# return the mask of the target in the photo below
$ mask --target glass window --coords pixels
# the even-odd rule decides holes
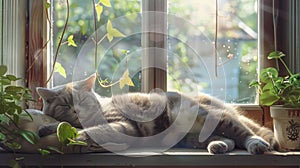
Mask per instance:
[[[135,87],[130,87],[130,91],[140,91],[140,76],[138,72],[133,72],[137,69],[140,69],[141,59],[140,55],[141,53],[141,21],[140,17],[141,3],[139,0],[128,0],[130,1],[118,0],[110,1],[110,4],[98,3],[92,4],[92,1],[73,0],[69,2],[69,16],[67,16],[67,6],[66,1],[62,1],[52,0],[52,17],[53,21],[52,28],[53,31],[52,36],[53,46],[51,50],[51,55],[55,55],[56,50],[67,18],[68,18],[68,24],[64,35],[62,44],[59,50],[57,62],[61,64],[66,73],[65,77],[60,73],[59,69],[54,73],[53,84],[57,85],[82,78],[82,75],[88,75],[97,68],[98,73],[100,77],[95,90],[103,96],[110,96],[113,90],[120,91],[119,84],[112,87],[99,87],[99,85],[103,85],[107,86],[119,79],[123,75],[126,68],[128,68],[131,74],[135,74],[132,79]],[[113,31],[117,30],[119,33],[114,35],[113,39],[109,39],[107,30],[109,24]],[[68,39],[72,37],[76,45],[68,45]],[[95,4],[97,11],[93,12]],[[94,46],[97,42],[97,47]]]
[[[166,46],[162,50],[167,50],[167,90],[174,90],[193,95],[203,92],[216,96],[230,103],[254,103],[256,95],[255,90],[248,87],[249,82],[257,78],[256,70],[258,66],[257,45],[257,0],[219,0],[217,6],[216,1],[206,0],[192,0],[188,1],[178,0],[169,0],[167,4],[167,22],[165,26],[167,30]],[[60,38],[62,38],[62,44],[59,50],[57,62],[61,64],[66,73],[65,78],[59,66],[54,74],[53,84],[58,85],[73,80],[91,72],[96,68],[100,76],[100,80],[95,90],[102,95],[109,96],[114,92],[140,91],[142,86],[141,80],[142,60],[142,54],[146,50],[142,48],[142,27],[146,20],[141,13],[142,4],[146,1],[134,0],[127,1],[121,0],[110,1],[111,5],[100,4],[78,0],[73,0],[69,2],[70,13],[67,17],[67,1],[52,0],[52,12],[51,16],[53,20],[52,29],[52,56],[55,54]],[[109,85],[117,81],[124,76],[127,68],[134,86],[121,88],[119,84],[109,88],[104,88],[99,85]],[[107,32],[109,20],[112,29],[118,30],[121,34],[110,41]],[[67,28],[63,37],[61,37],[65,22],[68,17],[68,22]],[[71,44],[68,40],[73,39],[76,45]],[[97,6],[94,14],[93,5]],[[218,12],[218,22],[215,21]],[[216,33],[217,29],[217,41],[215,41]],[[95,42],[99,45],[95,48]],[[214,49],[217,44],[217,50]]]
[[[176,20],[169,19],[169,42],[170,49],[174,55],[169,55],[168,64],[169,69],[168,78],[168,88],[194,94],[198,92],[204,92],[221,98],[230,103],[254,103],[256,95],[255,90],[248,87],[249,82],[257,78],[256,69],[258,67],[257,20],[257,4],[256,0],[219,0],[217,5],[216,1],[206,0],[192,0],[188,1],[180,0],[169,0],[169,15]],[[218,19],[216,22],[216,15],[218,15]],[[215,41],[217,50],[215,51]]]

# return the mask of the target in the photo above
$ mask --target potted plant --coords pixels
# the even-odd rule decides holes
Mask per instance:
[[[266,68],[261,71],[259,81],[250,82],[250,86],[256,87],[260,96],[259,101],[261,105],[270,106],[270,112],[273,119],[274,131],[275,135],[283,149],[294,150],[300,150],[300,73],[292,73],[282,58],[286,55],[281,52],[277,51],[273,51],[268,55],[268,59],[274,59],[282,64],[286,70],[288,74],[287,76],[280,76],[278,72],[279,72],[279,67],[270,67]]]

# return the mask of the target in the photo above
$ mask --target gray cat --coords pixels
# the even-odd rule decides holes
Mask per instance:
[[[119,149],[124,149],[136,146],[161,147],[168,147],[175,146],[180,147],[207,148],[209,152],[213,154],[224,153],[232,151],[235,147],[245,149],[252,154],[261,154],[267,151],[274,150],[278,150],[279,146],[271,130],[263,127],[243,115],[235,108],[229,105],[225,105],[221,101],[207,95],[200,95],[196,97],[187,97],[182,94],[173,92],[161,93],[132,93],[114,96],[111,98],[103,98],[96,94],[92,89],[96,76],[93,75],[84,80],[56,87],[51,89],[41,88],[37,88],[38,92],[43,99],[44,105],[43,112],[59,121],[66,121],[75,127],[80,128],[78,140],[86,141],[89,146],[97,144],[101,146],[109,145],[106,149],[111,150],[116,146],[108,144],[120,144]],[[43,125],[39,129],[39,134],[41,137],[46,136],[55,132],[58,122]]]

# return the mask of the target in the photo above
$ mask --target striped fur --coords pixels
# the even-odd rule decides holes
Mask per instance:
[[[270,150],[278,149],[278,144],[275,139],[272,131],[263,127],[241,114],[239,110],[231,106],[223,104],[221,101],[206,95],[200,95],[197,97],[188,97],[178,93],[169,93],[163,94],[153,93],[149,94],[141,93],[133,93],[114,96],[111,98],[104,98],[94,93],[92,87],[95,80],[95,75],[88,79],[57,87],[52,89],[38,88],[38,92],[44,100],[44,113],[60,121],[67,121],[76,127],[81,128],[79,140],[83,140],[92,143],[95,141],[99,144],[112,143],[124,143],[124,136],[143,137],[147,137],[156,135],[172,127],[172,125],[177,124],[176,131],[173,132],[187,133],[185,137],[178,142],[178,146],[200,148],[207,148],[210,153],[223,153],[231,151],[236,147],[247,149],[251,154],[260,154]],[[208,116],[219,121],[216,126],[204,142],[199,142],[199,134],[204,127],[205,121],[208,120]],[[193,122],[191,127],[188,132],[184,132],[184,126],[189,124]],[[184,114],[185,119],[178,120],[180,114]],[[49,125],[42,128],[49,131],[50,127]],[[43,136],[46,131],[41,130],[39,134]],[[196,111],[196,116],[191,115],[193,110]],[[128,144],[135,144],[128,139]],[[158,143],[162,143],[167,139],[163,139]],[[114,132],[122,133],[120,135]]]

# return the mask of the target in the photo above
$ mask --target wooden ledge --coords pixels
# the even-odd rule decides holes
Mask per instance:
[[[285,153],[275,152],[268,153],[261,155],[251,155],[245,151],[241,150],[236,150],[230,153],[217,155],[212,155],[203,150],[189,149],[173,149],[163,152],[130,151],[123,155],[120,155],[112,153],[101,153],[79,154],[66,154],[62,155],[58,154],[54,154],[46,156],[42,156],[39,154],[22,154],[0,153],[0,166],[7,166],[11,160],[17,157],[24,157],[24,161],[20,162],[26,166],[126,166],[130,167],[143,166],[157,167],[166,166],[205,166],[300,166],[300,152],[289,152]]]

